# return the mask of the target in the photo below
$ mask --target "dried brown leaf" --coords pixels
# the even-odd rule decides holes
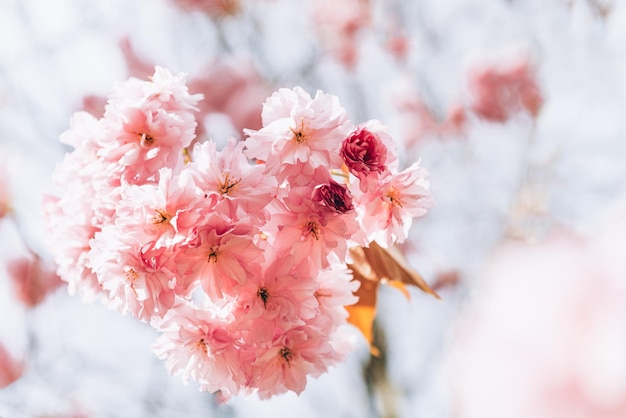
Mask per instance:
[[[376,356],[379,355],[378,349],[372,345],[373,339],[373,324],[376,314],[377,291],[379,282],[366,279],[357,271],[353,271],[354,279],[359,281],[361,284],[359,288],[354,294],[359,297],[358,303],[346,307],[348,314],[348,322],[358,328],[369,344],[371,353]]]
[[[372,328],[376,313],[377,292],[380,282],[399,289],[409,300],[410,296],[405,284],[416,286],[426,293],[430,294],[440,299],[436,292],[432,290],[421,276],[409,266],[397,249],[384,249],[373,241],[368,248],[356,247],[350,250],[353,262],[347,266],[352,271],[354,279],[360,281],[360,288],[354,293],[359,299],[357,303],[346,307],[349,314],[348,321],[359,329],[370,345],[370,349],[373,355],[377,355],[378,349],[372,345],[373,339],[373,332]]]

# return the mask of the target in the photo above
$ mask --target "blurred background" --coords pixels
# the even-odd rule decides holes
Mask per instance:
[[[0,417],[292,417],[518,417],[617,418],[626,416],[626,150],[626,3],[613,0],[243,0],[0,0],[0,387]],[[436,206],[413,225],[410,239],[401,247],[410,263],[442,297],[441,301],[411,288],[409,300],[395,288],[380,287],[375,342],[382,355],[373,358],[364,339],[348,361],[318,379],[311,379],[303,395],[285,394],[268,401],[242,397],[220,406],[214,397],[169,376],[150,348],[157,334],[152,328],[100,306],[81,303],[55,275],[41,218],[41,197],[54,192],[50,175],[68,149],[57,141],[74,111],[85,110],[99,117],[113,85],[132,76],[146,78],[157,64],[187,75],[191,92],[204,93],[198,134],[223,144],[230,135],[242,138],[242,128],[259,129],[261,104],[276,88],[298,86],[337,95],[355,124],[374,117],[386,124],[399,147],[403,168],[418,160],[429,172]]]

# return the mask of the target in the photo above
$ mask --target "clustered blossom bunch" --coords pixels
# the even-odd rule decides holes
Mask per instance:
[[[220,391],[224,399],[242,393],[256,392],[263,398],[289,390],[301,393],[308,375],[316,377],[344,358],[352,346],[348,338],[345,306],[357,302],[353,293],[357,285],[346,265],[351,247],[366,246],[373,241],[386,248],[405,239],[413,217],[424,215],[432,203],[426,171],[416,163],[398,172],[398,157],[391,138],[380,123],[373,120],[354,127],[336,97],[318,91],[314,98],[300,88],[278,90],[263,104],[261,130],[245,130],[246,141],[229,140],[222,151],[210,140],[202,142],[195,136],[196,120],[193,114],[201,96],[189,94],[184,77],[158,67],[148,81],[133,78],[116,86],[108,101],[103,117],[98,119],[84,112],[77,113],[60,141],[75,148],[57,168],[53,176],[61,195],[46,197],[45,209],[59,274],[69,285],[70,292],[79,292],[86,300],[104,299],[110,307],[148,323],[161,332],[153,351],[164,360],[170,373],[197,381],[202,391]]]

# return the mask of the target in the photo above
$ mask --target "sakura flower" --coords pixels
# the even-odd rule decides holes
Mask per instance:
[[[313,168],[320,167],[341,167],[341,159],[336,152],[350,127],[345,111],[340,105],[337,97],[318,91],[313,98],[299,86],[292,89],[281,88],[264,103],[262,114],[263,126],[259,131],[245,130],[248,137],[245,142],[247,157],[265,161],[267,175],[275,175],[281,180],[291,175],[295,175],[302,171],[301,165],[308,165]]]
[[[252,365],[253,382],[261,399],[266,399],[273,395],[291,390],[299,394],[303,391],[306,385],[307,376],[317,377],[327,369],[326,360],[335,356],[334,350],[325,335],[311,328],[305,327],[300,327],[275,336],[271,343],[257,350],[256,359]]]
[[[366,192],[367,183],[366,179],[369,177],[377,178],[389,172],[397,170],[397,163],[396,147],[392,139],[386,132],[386,128],[376,120],[371,121],[357,126],[347,137],[342,143],[340,153],[346,166],[348,167],[349,171],[359,179],[359,185],[362,191]]]
[[[333,327],[343,323],[347,315],[346,306],[354,304],[359,300],[353,293],[358,289],[360,281],[352,280],[352,275],[344,263],[335,263],[328,269],[320,271],[316,279],[317,287],[314,294],[318,302],[321,314],[316,319],[316,324],[320,327],[319,320],[327,320],[332,323],[324,325],[324,328]]]
[[[311,199],[311,197],[298,199],[295,192],[291,192],[289,196],[293,198],[284,201],[284,206],[273,213],[265,229],[273,238],[273,246],[278,253],[292,255],[295,259],[295,264],[309,258],[320,268],[327,268],[332,261],[341,261],[345,260],[349,246],[355,243],[363,243],[364,239],[354,212],[343,213]],[[347,207],[346,202],[338,204],[342,207]]]
[[[271,339],[273,332],[277,329],[287,330],[298,325],[304,325],[306,320],[310,319],[318,314],[318,303],[314,294],[317,285],[314,279],[318,271],[305,263],[294,264],[290,258],[281,257],[276,259],[263,269],[259,275],[252,278],[237,289],[237,306],[233,313],[239,318],[237,327],[249,330],[251,339],[255,342]]]
[[[88,265],[88,253],[90,249],[90,241],[100,229],[90,222],[90,211],[79,204],[82,202],[75,202],[74,211],[70,211],[68,205],[60,205],[61,199],[51,196],[45,196],[43,204],[44,215],[46,220],[48,247],[53,249],[54,258],[57,265],[57,273],[62,280],[68,283],[68,290],[70,294],[80,294],[84,300],[92,301],[102,292],[96,276]]]
[[[175,306],[156,327],[162,334],[153,346],[153,350],[158,357],[165,360],[165,364],[170,374],[182,376],[183,382],[187,384],[190,379],[199,382],[201,390],[213,392],[221,390],[226,398],[238,393],[249,383],[250,369],[253,354],[244,347],[239,346],[240,337],[238,333],[228,328],[224,320],[212,312],[187,305],[181,304]]]
[[[158,184],[128,185],[121,187],[120,193],[121,198],[116,207],[116,225],[128,228],[137,228],[145,233],[146,240],[158,241],[160,245],[171,245],[176,241],[182,241],[189,231],[189,226],[215,208],[216,198],[200,198],[201,191],[190,184],[186,184],[183,178],[173,176],[172,169],[165,167],[160,169],[158,173],[159,180]]]
[[[105,112],[105,119],[115,118],[121,109],[136,108],[140,107],[150,111],[161,110],[167,113],[175,113],[182,116],[196,109],[196,105],[203,95],[189,93],[186,81],[187,76],[183,73],[175,75],[163,67],[157,66],[148,81],[132,77],[122,83],[118,83],[113,91],[109,96]]]
[[[115,162],[124,168],[123,178],[134,184],[140,184],[152,176],[163,166],[175,167],[182,162],[182,149],[188,146],[195,137],[195,119],[190,112],[167,112],[162,109],[154,110],[130,107],[118,109],[114,117],[110,116],[109,132],[106,141],[98,152],[99,157],[111,162]]]
[[[263,175],[263,167],[259,165],[251,165],[243,153],[244,144],[231,137],[226,146],[221,152],[217,152],[215,144],[210,141],[195,145],[192,154],[193,163],[186,166],[184,174],[191,177],[195,186],[203,192],[205,196],[217,198],[214,210],[225,214],[234,219],[242,217],[248,217],[261,223],[266,217],[265,209],[276,193],[277,185],[273,177]]]
[[[175,284],[174,275],[166,266],[171,255],[166,247],[156,247],[154,242],[144,242],[134,235],[114,226],[108,226],[97,234],[91,243],[91,250],[89,254],[90,266],[96,274],[103,290],[107,292],[111,307],[118,310],[124,314],[130,312],[134,317],[143,321],[148,321],[154,317],[162,317],[174,303],[175,299],[174,288]]]
[[[210,298],[215,301],[221,298],[225,294],[231,294],[235,285],[244,282],[257,272],[258,264],[263,258],[263,251],[255,243],[251,234],[252,228],[242,222],[234,223],[227,218],[216,213],[212,215],[200,226],[195,227],[185,242],[181,243],[177,250],[174,261],[179,279],[178,287],[182,293],[188,294],[199,283]]]
[[[380,245],[385,248],[397,243],[403,242],[406,238],[414,217],[424,216],[433,204],[432,196],[429,191],[428,172],[419,166],[419,163],[415,163],[400,173],[388,175],[379,183],[371,182],[367,188],[368,192],[359,196],[357,210],[362,227],[367,233],[370,241],[375,241]]]

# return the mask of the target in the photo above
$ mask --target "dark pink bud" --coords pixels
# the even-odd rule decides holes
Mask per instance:
[[[335,211],[341,213],[345,213],[354,209],[352,202],[352,197],[347,187],[332,181],[329,183],[316,188],[314,200]]]
[[[360,178],[367,176],[371,172],[381,173],[386,169],[387,149],[378,135],[364,128],[359,128],[350,134],[344,141],[341,148],[341,155],[348,169],[355,175]]]

